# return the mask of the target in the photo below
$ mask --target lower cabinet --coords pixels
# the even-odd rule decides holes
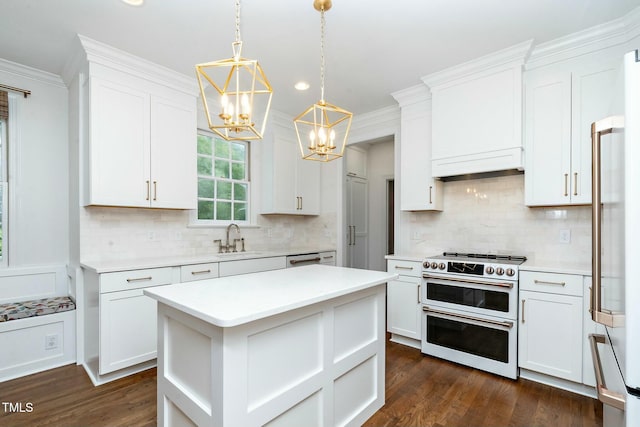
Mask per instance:
[[[419,302],[421,263],[417,261],[387,260],[387,271],[399,274],[400,278],[387,282],[387,331],[392,334],[391,339],[392,341],[420,348],[421,330],[421,306]]]
[[[108,373],[156,358],[157,342],[156,332],[157,328],[157,310],[156,301],[144,295],[142,289],[126,291],[113,292],[100,295],[100,374]]]
[[[577,275],[537,272],[521,271],[520,278],[519,350],[518,355],[519,367],[554,377],[578,383],[583,383],[583,341],[587,338],[583,337],[583,276]]]

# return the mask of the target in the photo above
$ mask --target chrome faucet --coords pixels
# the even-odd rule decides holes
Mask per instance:
[[[219,247],[218,246],[219,253],[237,252],[237,242],[240,241],[242,246],[241,248],[241,252],[245,252],[244,242],[244,238],[237,239],[233,239],[233,243],[231,243],[230,238],[230,231],[234,226],[237,234],[240,234],[240,229],[238,225],[234,223],[228,225],[226,232],[226,242],[227,243],[223,244],[221,239],[214,240],[214,243],[218,243]]]

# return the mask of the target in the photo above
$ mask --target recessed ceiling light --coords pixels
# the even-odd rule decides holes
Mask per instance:
[[[296,83],[294,87],[298,90],[301,91],[307,90],[310,86],[309,83],[303,81],[299,81],[301,82]]]
[[[134,6],[142,6],[144,2],[144,0],[120,0],[123,2],[129,5]]]

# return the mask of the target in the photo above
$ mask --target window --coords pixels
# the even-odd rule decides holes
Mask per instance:
[[[242,141],[226,141],[207,132],[199,131],[197,141],[198,204],[197,219],[199,223],[214,223],[249,222],[249,192],[250,188],[249,175],[249,143]]]

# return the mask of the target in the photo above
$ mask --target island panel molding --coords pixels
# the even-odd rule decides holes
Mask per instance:
[[[318,265],[258,273],[155,288],[144,292],[158,301],[158,424],[163,426],[178,425],[222,426],[241,425],[355,425],[360,425],[384,404],[385,282],[396,278],[396,274]]]

